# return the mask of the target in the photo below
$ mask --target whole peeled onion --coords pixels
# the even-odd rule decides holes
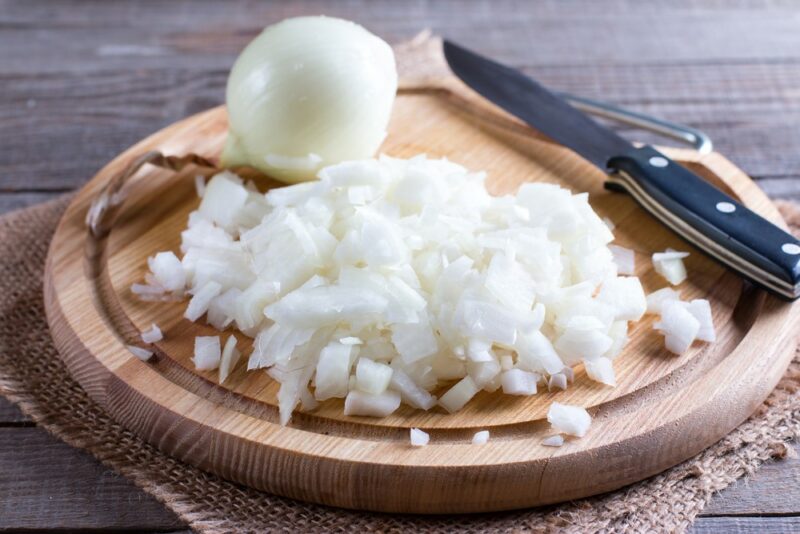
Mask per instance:
[[[228,79],[226,99],[229,117],[229,133],[222,157],[224,166],[249,165],[283,181],[296,182],[313,179],[319,168],[346,160],[370,158],[384,140],[397,87],[397,74],[392,49],[387,43],[355,23],[341,19],[318,16],[293,18],[268,27],[245,48],[236,61]]]

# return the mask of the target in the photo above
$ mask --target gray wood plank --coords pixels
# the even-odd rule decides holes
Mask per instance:
[[[0,214],[34,205],[54,198],[63,193],[57,190],[56,191],[34,192],[0,192]]]
[[[716,495],[703,511],[703,515],[713,516],[718,515],[800,514],[800,458],[787,458],[782,460],[769,462],[763,465],[754,475],[739,480]],[[795,445],[795,450],[800,451],[800,445]]]
[[[794,516],[787,517],[704,517],[698,518],[694,525],[688,530],[687,534],[787,534],[800,532],[800,517]]]
[[[9,401],[1,396],[0,397],[0,426],[19,425],[23,423],[31,423],[30,419],[23,415],[18,408]]]
[[[154,499],[137,488],[127,480],[104,467],[87,453],[68,446],[38,428],[8,428],[0,428],[0,531],[17,530],[44,530],[56,527],[60,529],[96,529],[178,530],[185,527],[175,516]]]
[[[608,2],[546,0],[525,6],[513,0],[477,1],[403,2],[315,1],[276,3],[190,1],[109,3],[100,1],[81,2],[3,1],[0,10],[0,49],[7,51],[0,70],[14,69],[19,72],[64,71],[66,66],[84,71],[126,67],[132,57],[149,66],[164,66],[179,57],[186,64],[226,69],[242,44],[258,32],[264,25],[293,15],[322,13],[353,19],[390,40],[406,38],[427,26],[465,42],[469,41],[500,57],[535,57],[538,64],[587,64],[629,62],[722,62],[749,59],[797,59],[796,36],[800,15],[791,3],[762,1],[739,2],[734,5],[696,1],[666,2],[639,2],[631,0]],[[54,43],[58,45],[58,54],[52,53]]]
[[[6,149],[0,152],[0,190],[13,191],[63,190],[79,186],[118,153],[144,137],[173,122],[223,102],[226,71],[209,71],[136,69],[129,71],[94,73],[84,75],[20,76],[0,75],[0,136]],[[626,105],[631,108],[702,128],[714,139],[716,148],[753,176],[800,175],[800,129],[796,127],[800,120],[800,64],[749,69],[752,65],[726,66],[722,74],[692,83],[704,69],[693,67],[672,67],[674,83],[663,83],[659,68],[612,66],[606,69],[530,69],[544,82],[553,87]],[[630,138],[646,141],[665,141],[653,135],[624,131]],[[749,84],[760,86],[755,92],[764,95],[761,100],[750,97]],[[770,84],[763,79],[781,80]]]

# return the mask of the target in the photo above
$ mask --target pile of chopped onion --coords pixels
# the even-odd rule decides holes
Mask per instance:
[[[388,158],[345,162],[320,170],[319,180],[271,190],[265,195],[227,171],[214,176],[204,188],[200,208],[191,214],[181,242],[182,259],[167,251],[151,257],[148,283],[136,291],[148,298],[191,294],[185,317],[192,321],[202,318],[221,331],[232,326],[255,339],[247,369],[264,369],[281,384],[278,398],[283,425],[300,402],[305,408],[328,398],[343,398],[346,415],[386,416],[403,404],[426,410],[438,405],[454,413],[479,392],[501,390],[508,395],[533,395],[543,387],[565,389],[573,376],[571,367],[584,363],[589,377],[603,384],[615,384],[612,362],[627,343],[628,322],[640,319],[648,305],[638,278],[620,277],[609,245],[614,234],[589,206],[587,194],[574,194],[553,184],[525,183],[515,195],[493,197],[486,192],[483,173],[472,173],[452,162],[419,156],[408,160]],[[200,368],[216,368],[223,359],[219,338],[199,338],[194,359]]]

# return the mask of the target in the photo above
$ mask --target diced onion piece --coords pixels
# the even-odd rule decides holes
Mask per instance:
[[[592,360],[584,360],[584,366],[588,376],[593,380],[610,386],[615,386],[616,384],[615,374],[612,361],[610,359],[603,357]]]
[[[221,355],[221,348],[219,336],[195,336],[193,361],[197,370],[213,370],[219,367]]]
[[[613,339],[606,334],[607,328],[595,318],[590,316],[576,316],[570,320],[569,325],[555,343],[556,348],[567,364],[577,363],[583,358],[593,359],[602,356],[613,344]]]
[[[166,291],[178,291],[183,289],[186,283],[186,276],[181,262],[173,252],[160,252],[148,259],[148,266],[159,286],[163,287]]]
[[[710,304],[708,300],[704,299],[696,299],[686,304],[686,308],[701,325],[695,338],[702,341],[711,342],[716,341],[716,336]]]
[[[315,399],[324,400],[335,397],[342,398],[348,395],[351,361],[353,345],[344,345],[338,342],[332,342],[321,351],[316,369],[316,378]]]
[[[557,373],[552,375],[551,375],[548,381],[548,390],[552,391],[556,389],[563,390],[567,390],[568,381],[566,375],[562,373]]]
[[[393,371],[391,367],[385,364],[373,361],[366,358],[359,358],[356,368],[356,377],[357,381],[356,386],[360,391],[374,395],[378,395],[384,392],[388,387],[392,377]]]
[[[131,292],[139,296],[144,298],[151,297],[158,297],[163,295],[167,291],[164,287],[145,284],[134,283],[131,287]]]
[[[141,338],[143,342],[148,343],[154,343],[159,341],[163,339],[163,334],[159,327],[154,323],[152,323],[151,328],[141,334]]]
[[[392,331],[392,341],[397,351],[406,363],[412,363],[433,354],[437,352],[438,346],[435,336],[429,324],[425,322],[414,324],[398,324],[393,326]]]
[[[536,331],[529,334],[521,334],[518,340],[517,348],[520,367],[532,371],[544,371],[548,373],[556,373],[564,368],[564,363],[561,359],[548,338],[543,335],[540,331]]]
[[[646,298],[647,304],[647,313],[652,314],[662,314],[662,308],[667,301],[676,301],[680,300],[680,293],[672,288],[666,287],[649,294]]]
[[[552,447],[561,447],[564,443],[564,439],[562,435],[558,434],[546,438],[542,441],[542,445]]]
[[[512,395],[534,395],[537,391],[537,383],[540,377],[536,374],[518,369],[511,369],[502,373],[501,378],[502,389],[504,393]]]
[[[490,432],[487,430],[483,430],[475,433],[472,439],[472,445],[481,445],[486,444],[489,440],[490,436]]]
[[[609,329],[608,334],[613,340],[612,345],[604,355],[604,357],[612,360],[620,354],[628,341],[628,326],[627,321],[615,321]]]
[[[597,298],[600,302],[605,302],[614,307],[616,311],[615,320],[638,321],[644,314],[647,308],[646,298],[641,283],[637,277],[618,277],[604,281]]]
[[[423,388],[419,386],[404,372],[394,368],[390,384],[392,388],[400,393],[403,402],[419,409],[428,410],[436,405],[436,398]]]
[[[480,389],[470,376],[466,376],[448,390],[438,401],[441,406],[445,408],[448,412],[453,413],[460,410]]]
[[[153,355],[152,351],[135,346],[131,345],[125,345],[131,353],[138,358],[143,361],[148,361]]]
[[[344,345],[363,345],[363,341],[360,338],[352,336],[348,336],[339,339],[339,342]]]
[[[571,367],[566,367],[560,371],[560,374],[563,374],[566,378],[569,383],[573,382],[574,380],[574,371]]]
[[[416,447],[420,447],[428,445],[430,438],[429,434],[417,428],[410,428],[410,442],[412,446]]]
[[[357,390],[353,390],[348,393],[345,400],[344,410],[344,414],[350,416],[350,415],[380,417],[384,417],[394,412],[400,405],[401,400],[400,395],[396,392],[389,390],[377,395],[372,395]]]
[[[679,355],[687,351],[695,339],[696,339],[700,329],[700,323],[686,308],[681,302],[668,301],[663,307],[662,310],[661,320],[653,326],[665,335],[665,346],[669,351]]]
[[[553,402],[548,411],[547,417],[548,421],[554,429],[562,433],[578,437],[583,437],[588,430],[591,424],[591,417],[585,409],[581,407],[562,404],[557,402]]]
[[[617,267],[618,274],[623,275],[635,275],[635,252],[632,250],[614,244],[607,246],[612,253],[614,261]]]
[[[241,354],[237,347],[237,340],[234,335],[230,335],[227,340],[222,351],[221,359],[219,369],[219,382],[220,384],[224,383],[230,373],[235,367],[239,359]]]
[[[469,373],[477,387],[482,388],[491,382],[497,377],[501,370],[499,362],[494,359],[484,362],[470,363],[467,368]]]
[[[184,317],[191,321],[195,321],[208,311],[213,299],[219,295],[222,288],[220,284],[214,281],[209,281],[195,293],[189,303],[185,312]]]
[[[667,250],[666,252],[660,253],[653,253],[652,260],[655,270],[665,278],[671,285],[678,285],[686,279],[687,275],[686,269],[682,260],[690,255],[690,253]]]
[[[208,182],[198,211],[212,222],[227,230],[233,230],[238,212],[245,206],[249,193],[236,175],[225,171],[216,175]]]

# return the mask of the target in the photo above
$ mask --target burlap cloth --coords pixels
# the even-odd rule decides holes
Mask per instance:
[[[642,532],[680,532],[687,528],[712,495],[746,474],[751,474],[766,460],[785,457],[793,451],[786,443],[800,436],[800,358],[795,358],[786,376],[757,413],[724,439],[692,459],[660,475],[609,494],[552,507],[494,514],[451,516],[404,516],[354,512],[294,501],[242,487],[169,458],[124,429],[93,403],[66,371],[51,342],[43,310],[42,275],[47,246],[59,217],[68,203],[67,197],[0,217],[0,391],[42,427],[72,446],[84,449],[158,499],[198,532],[335,531],[487,531]],[[800,229],[800,209],[783,203],[781,210],[796,232]]]

